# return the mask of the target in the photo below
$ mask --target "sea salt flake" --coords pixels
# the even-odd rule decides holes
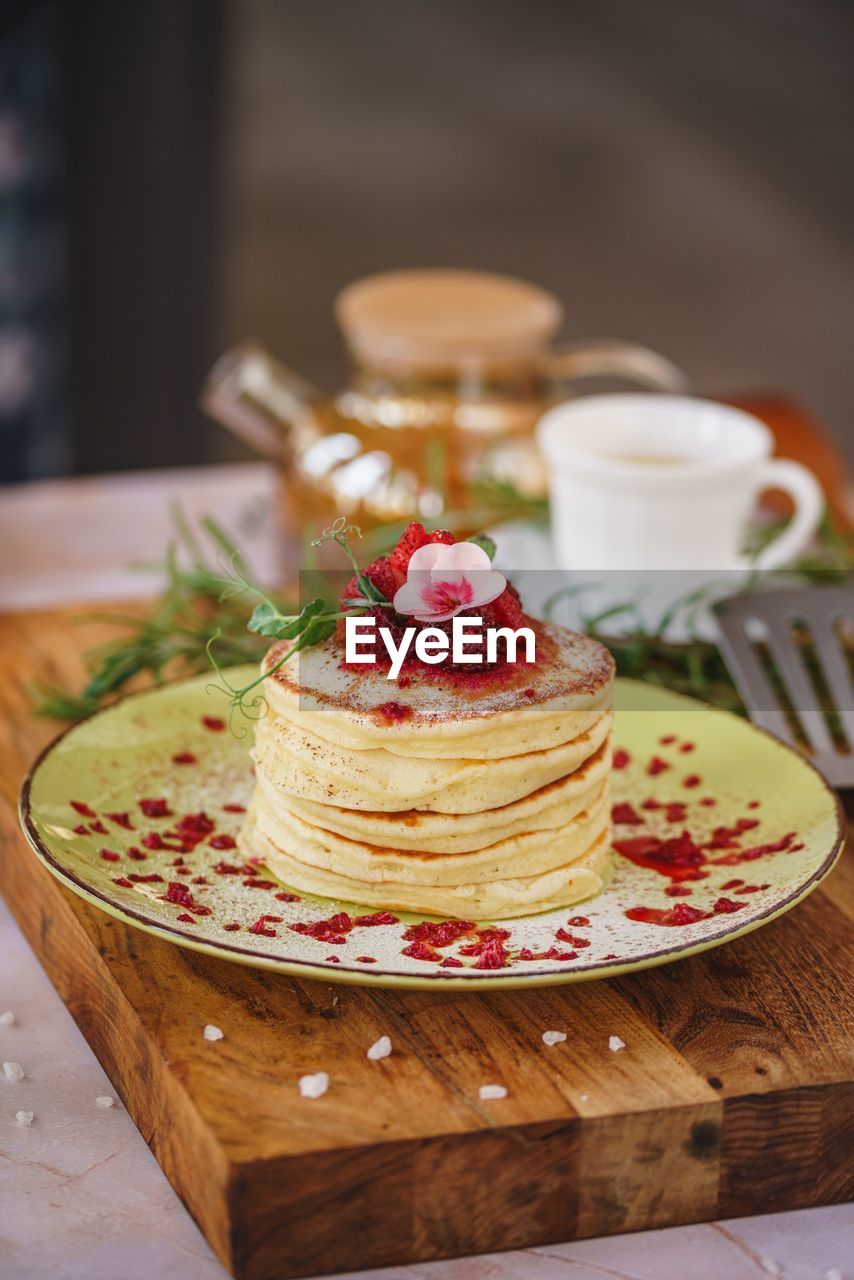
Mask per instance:
[[[626,1048],[625,1043],[618,1035],[611,1035],[608,1042],[609,1050],[616,1052]]]
[[[224,1033],[215,1025],[209,1024],[205,1026],[203,1034],[205,1039],[212,1042],[222,1040]]]
[[[559,1043],[565,1042],[567,1038],[566,1034],[556,1030],[548,1030],[543,1033],[542,1038],[543,1042],[548,1046],[553,1046]]]
[[[34,1113],[31,1111],[20,1110],[15,1114],[15,1119],[18,1124],[25,1127],[29,1127],[32,1123],[34,1118]]]
[[[95,1102],[98,1107],[104,1109],[108,1109],[113,1107],[115,1103],[114,1097],[105,1095],[96,1097]]]
[[[301,1077],[298,1083],[301,1096],[305,1098],[315,1099],[321,1097],[327,1090],[329,1086],[329,1074],[322,1071]]]
[[[17,1082],[24,1078],[24,1070],[20,1063],[14,1062],[3,1062],[3,1071],[7,1080],[11,1082]]]
[[[392,1044],[390,1038],[386,1035],[379,1038],[367,1051],[367,1057],[371,1060],[379,1060],[390,1056],[392,1049]]]
[[[494,1084],[480,1085],[478,1096],[481,1101],[498,1100],[506,1098],[508,1091],[503,1085]]]
[[[5,1027],[14,1025],[16,1020],[13,1011],[6,1011],[0,1014],[0,1026]]]

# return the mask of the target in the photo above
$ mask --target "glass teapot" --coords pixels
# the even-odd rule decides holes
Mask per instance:
[[[320,527],[339,514],[348,516],[365,529],[417,520],[464,534],[504,518],[526,514],[545,503],[546,477],[533,437],[533,426],[549,404],[577,393],[585,381],[619,378],[655,391],[685,391],[686,379],[670,361],[646,348],[613,340],[578,342],[557,349],[552,343],[564,317],[559,299],[537,286],[504,276],[470,271],[424,269],[380,274],[357,281],[338,294],[334,311],[352,362],[348,386],[331,396],[316,390],[255,343],[244,344],[224,354],[210,372],[201,399],[206,411],[262,454],[277,461],[283,472],[283,518],[290,533]]]

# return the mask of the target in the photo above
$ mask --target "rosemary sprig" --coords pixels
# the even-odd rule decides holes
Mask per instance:
[[[182,511],[176,506],[171,513],[175,534],[162,563],[135,566],[141,570],[166,576],[166,589],[151,612],[145,614],[117,611],[96,611],[79,616],[78,622],[101,621],[119,628],[121,635],[88,651],[84,657],[89,676],[82,690],[68,690],[42,682],[31,687],[35,715],[62,720],[79,720],[145,678],[159,685],[166,680],[201,673],[210,668],[206,645],[217,636],[219,660],[226,666],[260,662],[269,642],[246,629],[249,607],[234,579],[222,574],[218,562],[223,556],[245,576],[247,571],[242,555],[214,519],[203,517],[197,530],[191,528]],[[287,614],[289,606],[282,601],[277,607]]]

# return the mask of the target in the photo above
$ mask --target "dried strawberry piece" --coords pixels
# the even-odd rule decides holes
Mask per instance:
[[[139,806],[143,814],[147,817],[156,818],[172,816],[172,812],[165,798],[144,798],[139,801]]]
[[[706,913],[698,908],[685,903],[677,903],[668,914],[670,918],[669,922],[677,926],[682,926],[694,923],[706,918]]]
[[[223,925],[223,929],[230,932],[239,930],[241,927],[238,922],[232,922],[227,924]]]
[[[533,953],[530,948],[525,947],[520,949],[518,953],[518,959],[522,961],[528,961],[533,959],[534,957]]]
[[[715,807],[718,801],[713,797],[708,796],[703,798],[698,802],[704,807]]]
[[[142,883],[162,883],[163,878],[159,873],[141,874],[136,874],[132,873],[127,877],[133,884]]]
[[[191,883],[195,885],[207,886],[209,882],[205,877],[201,875],[197,875],[192,879]]]
[[[434,961],[440,961],[441,958],[439,954],[433,947],[422,941],[414,941],[402,949],[402,954],[409,957],[417,960]]]
[[[670,802],[665,807],[665,818],[667,822],[676,824],[684,821],[686,817],[687,811],[686,805],[681,802]]]
[[[476,926],[473,921],[463,920],[449,920],[438,922],[424,921],[416,925],[411,925],[405,930],[403,937],[406,942],[424,943],[432,947],[442,948],[450,945],[462,936],[476,931]]]
[[[145,835],[141,838],[141,843],[147,850],[158,851],[169,848],[164,842],[161,836],[157,833],[152,832]]]
[[[147,855],[144,853],[136,846],[131,846],[127,851],[127,856],[134,861],[143,861],[147,860]]]
[[[168,886],[164,899],[169,902],[178,905],[190,907],[194,905],[194,899],[191,891],[188,886],[178,881],[171,881]]]
[[[357,956],[355,961],[359,963],[372,964],[377,963],[376,958],[369,956]]]
[[[274,894],[277,901],[288,902],[296,902],[301,900],[300,895],[285,891]]]
[[[677,735],[669,734],[663,736],[659,738],[659,744],[665,746],[675,743],[677,739],[676,736]]]
[[[335,955],[330,955],[325,958],[325,962],[335,964],[340,963],[340,957]]]
[[[230,803],[222,806],[225,812],[236,814],[246,812],[246,806],[236,803]]]
[[[736,903],[725,897],[721,897],[713,904],[713,912],[717,914],[730,913],[742,908],[747,904],[741,903]]]
[[[440,962],[440,967],[447,968],[462,968],[464,967],[461,961],[451,956],[445,956]]]
[[[215,830],[215,822],[203,811],[198,813],[185,815],[176,823],[175,834],[184,844],[190,845],[190,849],[184,851],[189,851]]]
[[[197,763],[197,758],[192,752],[181,752],[172,757],[173,763],[180,765],[189,765]]]
[[[74,833],[80,835],[88,835],[89,833],[87,826],[84,824],[77,824],[73,829]]]
[[[320,941],[337,945],[342,945],[346,940],[346,935],[353,929],[353,921],[347,912],[341,912],[327,919],[313,922],[300,922],[294,923],[289,926],[291,930]]]
[[[664,891],[667,896],[678,897],[691,896],[693,890],[687,885],[678,883],[666,886]]]
[[[680,745],[679,750],[681,753],[685,754],[693,752],[695,749],[695,744],[692,742],[685,742]]]
[[[111,862],[118,862],[120,859],[120,854],[112,850],[105,848],[99,849],[99,855],[104,861]]]
[[[354,926],[372,927],[377,926],[392,925],[399,922],[398,917],[387,911],[382,911],[368,915],[358,916],[354,921]]]
[[[692,774],[685,777],[682,782],[682,786],[687,789],[693,789],[700,785],[702,781],[701,777],[696,774]]]
[[[656,776],[672,767],[665,761],[657,756],[653,756],[650,760],[647,769],[648,776]]]
[[[105,815],[110,821],[126,830],[130,830],[134,829],[129,816],[128,812],[107,812]]]
[[[234,838],[227,834],[220,834],[212,837],[208,843],[210,847],[219,850],[229,850],[236,848],[236,842]]]
[[[630,763],[631,757],[628,751],[622,748],[618,748],[614,750],[612,760],[612,767],[616,770],[622,770]]]
[[[490,939],[484,945],[481,953],[474,967],[478,970],[494,970],[503,968],[507,965],[508,955],[500,939]]]
[[[224,861],[220,861],[213,867],[213,871],[219,875],[241,875],[245,874],[245,867],[231,864]]]
[[[480,956],[490,949],[494,949],[496,945],[501,945],[503,951],[503,944],[510,936],[510,930],[499,928],[487,928],[476,932],[476,941],[460,948],[460,954],[468,956]]]
[[[102,834],[108,834],[108,830],[100,819],[90,823],[90,829],[93,833]]]
[[[269,890],[276,888],[276,882],[252,876],[243,879],[243,886],[255,889]]]
[[[574,936],[561,927],[555,933],[555,938],[559,941],[563,941],[569,943],[573,948],[582,949],[591,946],[590,940],[582,937]]]
[[[727,881],[720,887],[724,890],[730,890],[738,888],[744,884],[744,880],[739,878],[735,878]]]
[[[88,804],[79,801],[71,800],[69,803],[76,812],[87,819],[93,819],[97,817],[96,812]]]
[[[586,927],[590,925],[590,920],[585,916],[575,916],[568,919],[567,923],[573,927]]]
[[[226,722],[222,718],[213,716],[202,716],[202,723],[206,729],[215,732],[222,732],[226,727]]]
[[[177,916],[177,920],[180,922],[185,923],[195,924],[196,922],[193,916],[186,913],[182,913]]]
[[[620,802],[612,806],[612,819],[615,824],[622,825],[641,825],[643,820],[630,803],[626,802]]]
[[[129,878],[123,877],[115,878],[114,877],[113,881],[117,886],[129,888],[133,887],[132,883]]]
[[[267,923],[268,917],[261,915],[258,920],[248,927],[248,932],[255,935],[267,937],[278,937],[276,930],[269,928]]]

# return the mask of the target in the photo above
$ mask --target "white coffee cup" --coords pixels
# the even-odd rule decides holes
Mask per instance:
[[[806,548],[820,521],[824,506],[823,492],[813,473],[795,461],[771,458],[773,438],[766,425],[739,409],[689,396],[617,394],[590,397],[558,405],[546,413],[538,425],[537,438],[549,471],[553,538],[556,559],[561,568],[606,570],[665,569],[711,570],[772,569],[788,563]],[[788,525],[755,557],[748,559],[743,550],[748,523],[761,492],[770,488],[787,491],[796,507]]]

